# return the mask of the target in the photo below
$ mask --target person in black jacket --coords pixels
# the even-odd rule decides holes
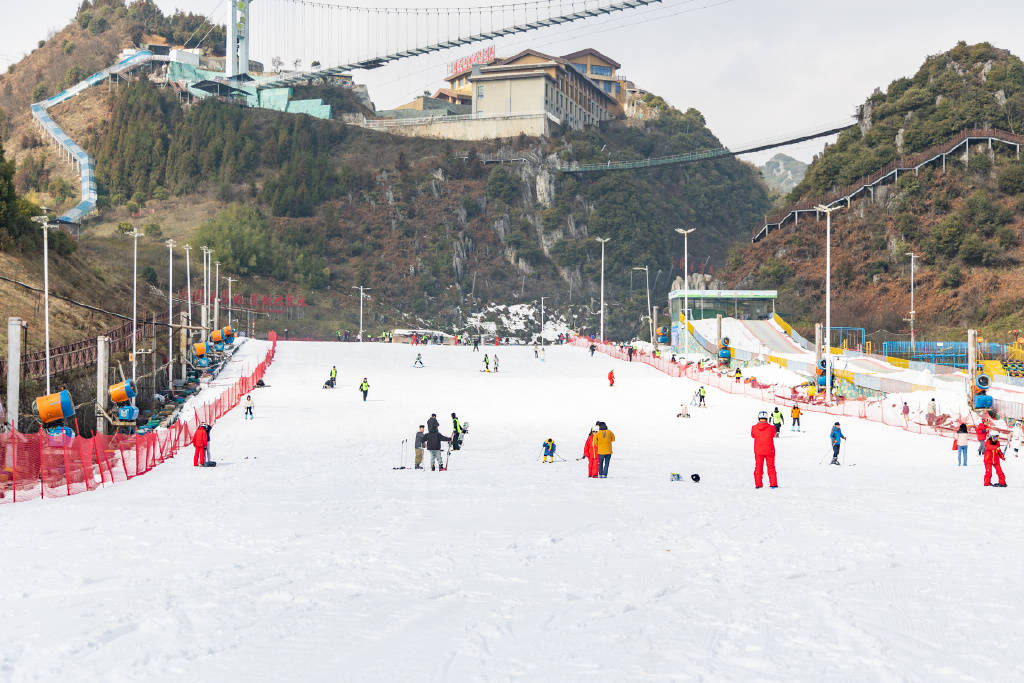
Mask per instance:
[[[452,450],[460,450],[463,437],[462,435],[464,431],[460,422],[455,413],[451,413],[452,423]]]
[[[431,471],[437,470],[442,471],[445,469],[443,459],[441,455],[441,441],[451,442],[451,439],[438,432],[436,428],[432,428],[426,435],[426,447],[431,456]]]
[[[437,417],[435,413],[432,413],[427,423],[427,427],[428,431],[437,431],[439,427],[439,423]]]

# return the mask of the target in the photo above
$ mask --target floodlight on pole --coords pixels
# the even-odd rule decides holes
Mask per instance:
[[[826,404],[831,404],[832,398],[832,370],[831,337],[831,212],[843,207],[829,207],[822,205],[817,205],[816,210],[826,213],[826,301],[825,322],[826,366],[825,371],[826,375]]]
[[[167,357],[168,379],[168,389],[173,392],[173,248],[175,245],[174,239],[169,239],[165,241],[169,249],[168,288],[168,353]]]
[[[32,221],[40,224],[43,235],[44,286],[44,298],[45,358],[46,392],[47,396],[51,393],[50,380],[50,348],[48,290],[48,234],[50,230],[60,226],[56,223],[50,223],[48,214],[31,217]],[[17,406],[9,407],[13,415],[17,416]],[[40,207],[45,212],[49,210],[45,207]]]
[[[360,308],[359,331],[359,342],[363,342],[363,300],[365,295],[364,292],[369,290],[372,288],[361,286],[352,286],[353,289],[358,289],[360,293]]]
[[[653,321],[650,297],[649,268],[646,266],[633,267],[632,270],[643,271],[645,272],[647,303],[647,316],[649,323],[650,340],[653,347],[654,343],[654,332]]]
[[[912,252],[908,252],[905,254],[911,257],[911,303],[909,315],[910,328],[911,332],[911,343],[910,348],[912,354],[916,352],[915,321],[916,316],[915,303],[915,260],[919,256]]]
[[[604,312],[605,308],[604,299],[604,295],[605,249],[605,244],[612,239],[596,237],[594,238],[601,243],[601,268],[600,291],[600,341],[604,342]]]
[[[688,235],[696,230],[696,228],[684,229],[676,227],[675,231],[684,236],[684,303],[683,312],[685,320],[685,325],[683,332],[685,349],[684,354],[688,357],[689,349],[689,326],[692,324],[690,320],[690,313],[688,307],[689,276],[688,267]]]

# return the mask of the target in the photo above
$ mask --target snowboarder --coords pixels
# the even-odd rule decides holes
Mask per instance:
[[[953,449],[957,451],[958,455],[958,466],[967,466],[967,452],[969,440],[968,430],[966,424],[961,423],[954,438]]]
[[[437,470],[441,471],[445,471],[444,462],[441,453],[441,441],[451,442],[451,439],[441,434],[434,428],[429,431],[425,437],[426,448],[430,452],[431,458],[431,471]]]
[[[543,444],[543,462],[554,462],[554,460],[556,449],[556,445],[552,438],[548,438]]]
[[[362,392],[363,402],[366,402],[369,388],[369,385],[366,377],[364,377],[358,389]]]
[[[791,409],[791,431],[795,431],[800,432],[801,430],[800,417],[801,419],[801,410],[795,403]]]
[[[938,409],[937,403],[933,397],[927,405],[926,414],[926,421],[929,426],[933,426],[937,423]]]
[[[611,454],[612,456],[612,444],[615,440],[614,434],[603,421],[598,421],[596,425],[598,429],[594,436],[595,447],[599,461],[599,478],[607,478]]]
[[[454,412],[451,413],[452,423],[452,435],[451,442],[453,450],[460,450],[462,445],[464,430],[459,420]]]
[[[488,356],[485,352],[483,359],[484,372],[490,372],[490,361]]]
[[[253,411],[254,405],[251,395],[247,395],[245,405],[244,419],[254,419]]]
[[[413,367],[418,367],[423,368],[424,366],[422,359],[422,355],[419,353],[417,353],[416,358],[413,364]]]
[[[584,457],[588,462],[588,476],[591,478],[598,478],[599,474],[599,460],[596,448],[595,435],[598,427],[594,426],[591,429],[587,437],[584,448]]]
[[[755,464],[754,477],[755,489],[763,488],[763,473],[766,466],[771,489],[778,488],[777,475],[775,467],[775,448],[774,444],[775,430],[768,422],[769,414],[765,411],[760,411],[758,415],[758,421],[751,429],[751,436],[754,440],[754,448]]]
[[[776,437],[778,437],[781,431],[784,422],[782,413],[776,405],[771,415],[771,424],[774,426],[775,430]]]
[[[593,357],[597,347],[596,346],[595,344],[591,344],[589,347],[589,352],[591,357]]]
[[[1020,420],[1013,427],[1010,434],[1010,440],[1007,449],[1008,451],[1012,446],[1013,452],[1015,457],[1019,457],[1019,453],[1024,437],[1024,429]]]
[[[987,422],[983,419],[975,428],[975,432],[979,443],[978,454],[980,456],[984,454],[985,445],[989,432],[989,428]]]
[[[195,449],[194,456],[194,467],[202,466],[205,462],[205,454],[209,439],[208,433],[204,428],[202,424],[196,429],[191,442]]]
[[[833,451],[833,457],[830,463],[832,465],[840,465],[839,459],[839,453],[841,445],[841,441],[847,438],[842,432],[840,427],[840,423],[838,421],[834,423],[833,428],[830,433],[830,439]]]
[[[985,468],[984,485],[996,487],[1006,487],[1005,477],[999,461],[1005,459],[1005,455],[1000,447],[998,434],[993,432],[985,442],[984,461]],[[998,479],[998,483],[994,484],[991,483],[993,469],[995,469]]]
[[[701,385],[698,390],[699,406],[703,407],[707,407],[705,402],[706,396],[706,389]]]
[[[420,425],[418,430],[414,436],[415,462],[415,469],[423,469],[422,463],[423,457],[423,452],[426,441],[426,435],[424,432],[424,425]]]
[[[609,382],[609,386],[612,387],[614,386],[615,380],[614,370],[610,370],[607,376],[607,378]]]
[[[495,373],[499,372],[499,359],[497,354],[495,354],[493,358],[494,366],[494,370],[493,370]]]

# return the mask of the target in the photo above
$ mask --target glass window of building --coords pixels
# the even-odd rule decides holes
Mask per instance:
[[[477,95],[480,99],[484,97],[484,86],[480,85],[482,86],[478,86],[478,90]]]
[[[587,68],[586,64],[574,63],[572,63],[572,65],[575,69],[581,73],[586,73]]]
[[[590,73],[594,75],[605,76],[612,76],[612,67],[607,66],[595,65],[591,65],[590,69]]]

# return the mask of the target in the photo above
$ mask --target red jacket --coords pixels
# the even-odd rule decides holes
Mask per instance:
[[[751,427],[751,437],[754,438],[754,455],[761,456],[775,455],[774,441],[776,432],[774,427],[767,422],[759,422]]]
[[[614,378],[614,371],[609,371],[608,376],[607,376],[609,380],[613,380]]]
[[[585,444],[584,449],[584,456],[589,459],[595,458],[597,455],[596,448],[594,442],[594,434],[588,434]]]
[[[208,443],[207,431],[201,427],[198,427],[195,432],[191,444],[197,448],[205,448]]]
[[[975,432],[979,441],[983,441],[987,439],[989,431],[989,426],[983,422],[978,424],[975,428]]]
[[[1005,456],[1002,451],[999,444],[986,441],[984,453],[984,462],[989,465],[997,463],[999,459],[1005,459]]]

